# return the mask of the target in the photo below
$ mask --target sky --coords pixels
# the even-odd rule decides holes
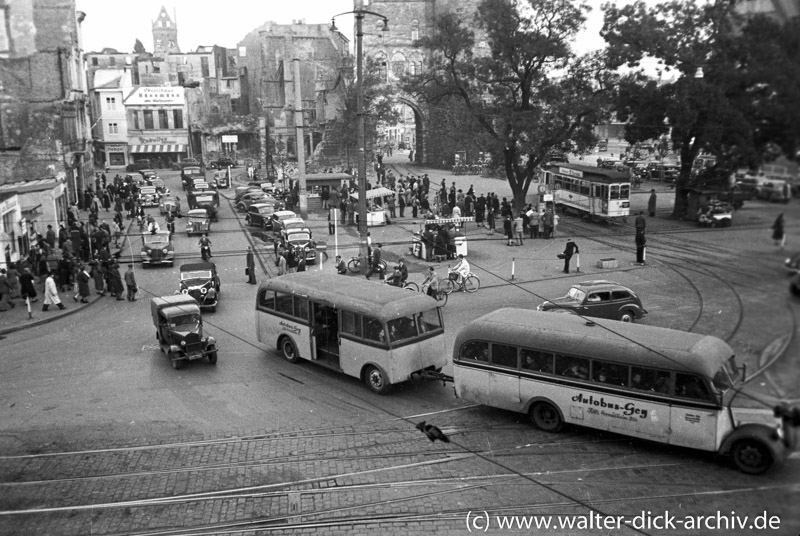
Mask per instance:
[[[178,43],[182,52],[189,52],[202,45],[218,45],[233,49],[246,34],[268,21],[284,24],[292,24],[293,20],[304,19],[306,24],[329,24],[333,15],[354,10],[354,0],[139,0],[132,1],[111,0],[76,0],[77,9],[87,14],[82,26],[85,52],[97,52],[107,47],[114,48],[121,52],[132,52],[136,38],[140,39],[148,51],[153,51],[152,21],[156,19],[163,5],[178,25]],[[602,16],[599,8],[601,2],[589,2],[593,7],[587,26],[587,31],[580,37],[578,50],[582,51],[602,47],[604,41],[597,35],[602,25]],[[337,28],[353,42],[353,19],[351,15],[336,18]],[[621,5],[631,0],[620,0]]]

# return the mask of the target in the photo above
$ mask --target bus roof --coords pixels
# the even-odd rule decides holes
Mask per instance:
[[[549,351],[649,367],[691,371],[711,379],[734,353],[728,344],[717,337],[658,327],[593,318],[594,326],[581,316],[512,308],[504,308],[475,319],[464,327],[455,339],[454,356],[464,341],[471,339],[482,339]]]
[[[288,274],[266,280],[260,285],[260,289],[273,290],[307,297],[333,307],[342,307],[355,312],[372,316],[382,320],[389,320],[410,314],[432,309],[437,306],[435,300],[427,295],[380,283],[366,281],[356,277],[344,277],[340,275],[315,271],[307,271]]]
[[[566,168],[572,170],[581,172],[585,178],[600,182],[612,183],[625,182],[630,182],[630,175],[626,172],[621,172],[603,168],[587,165],[567,163],[560,163],[548,167],[547,171],[554,173],[558,173],[558,168]]]

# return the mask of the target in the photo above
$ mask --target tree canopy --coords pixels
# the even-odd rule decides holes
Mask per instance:
[[[146,52],[145,48],[141,41],[137,38],[134,45],[133,52],[137,54],[147,53]]]
[[[433,33],[415,44],[426,51],[427,63],[421,74],[405,78],[404,89],[419,99],[435,105],[457,98],[496,147],[491,148],[494,154],[501,154],[505,173],[514,194],[515,209],[521,209],[537,167],[547,160],[548,153],[555,149],[581,152],[594,145],[593,126],[608,117],[610,97],[617,76],[606,68],[606,58],[600,52],[578,56],[570,46],[585,22],[588,6],[572,0],[481,0],[474,20],[464,20],[455,12],[438,13]]]

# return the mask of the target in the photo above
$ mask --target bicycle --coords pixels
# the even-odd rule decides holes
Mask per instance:
[[[443,281],[444,290],[448,295],[457,290],[472,293],[476,292],[480,287],[480,279],[472,273],[467,274],[463,279],[460,284],[457,281],[459,277],[459,273],[448,268],[448,278]]]
[[[437,307],[444,307],[447,303],[448,297],[448,293],[442,288],[441,288],[444,284],[440,283],[440,288],[435,290],[433,296],[430,296],[435,299]],[[427,295],[427,290],[430,285],[423,285],[420,291]]]
[[[362,260],[362,256],[353,256],[348,262],[347,267],[350,272],[355,273],[359,273],[361,270],[360,265]],[[386,275],[388,266],[385,260],[381,260],[379,263],[383,273]]]

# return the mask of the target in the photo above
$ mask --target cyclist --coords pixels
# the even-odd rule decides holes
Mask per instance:
[[[403,286],[406,282],[408,278],[408,269],[405,264],[404,259],[403,260],[402,258],[398,260],[399,265],[398,266],[399,271],[400,269],[401,279],[401,285],[399,286]]]
[[[456,280],[459,285],[463,285],[466,278],[470,273],[470,268],[469,264],[465,258],[463,254],[458,254],[458,261],[455,266],[451,268],[452,271],[458,274],[457,280]]]
[[[440,278],[435,271],[433,266],[430,266],[428,273],[425,278],[422,284],[422,288],[425,288],[427,284],[427,295],[436,298],[436,292],[439,288]]]

